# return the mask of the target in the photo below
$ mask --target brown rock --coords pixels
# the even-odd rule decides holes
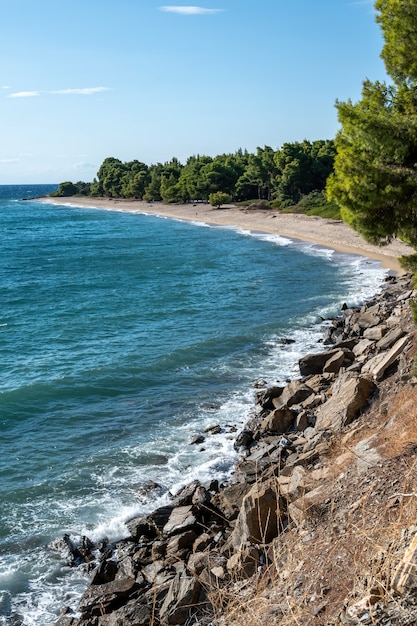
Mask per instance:
[[[338,431],[344,426],[349,424],[356,418],[360,411],[367,403],[375,388],[375,384],[368,378],[362,376],[350,375],[341,380],[331,397],[322,405],[316,410],[316,422],[315,426],[316,430],[321,430],[330,429],[334,431]]]
[[[285,387],[282,393],[279,398],[273,399],[273,405],[278,409],[284,407],[284,406],[289,407],[296,404],[300,404],[304,400],[313,394],[314,392],[309,386],[298,380],[294,380]]]
[[[323,373],[323,369],[325,365],[335,354],[339,354],[340,350],[338,349],[334,349],[332,350],[326,351],[315,354],[309,354],[305,356],[299,360],[299,364],[300,372],[302,376],[318,375]]]
[[[79,609],[84,619],[87,616],[98,616],[107,613],[111,613],[114,608],[118,608],[138,588],[138,584],[134,578],[128,578],[130,579],[116,580],[105,584],[90,586],[82,597],[79,605]]]
[[[226,487],[213,497],[212,503],[220,512],[223,517],[230,521],[235,519],[238,515],[244,496],[248,493],[250,486],[245,483],[236,483],[238,484],[233,484]]]
[[[170,516],[163,529],[164,534],[168,535],[182,532],[195,526],[197,522],[193,505],[181,506],[173,509]]]
[[[282,407],[270,412],[262,421],[260,426],[261,430],[269,431],[274,432],[281,434],[285,433],[290,427],[296,415],[287,407]]]
[[[280,520],[281,516],[284,510],[284,504],[279,495],[279,485],[275,477],[268,480],[254,484],[248,494],[244,497],[236,524],[231,536],[231,540],[234,546],[239,548],[248,542],[263,543],[268,543],[279,534]]]
[[[173,624],[184,624],[193,612],[197,603],[201,588],[199,581],[196,578],[182,574],[177,574],[174,578],[170,586],[167,594],[160,610],[160,619],[162,623]]]

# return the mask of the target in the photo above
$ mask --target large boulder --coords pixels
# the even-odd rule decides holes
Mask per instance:
[[[250,488],[245,482],[239,482],[239,483],[228,485],[212,498],[212,505],[218,509],[222,517],[230,521],[235,519],[238,515],[244,497],[248,492]]]
[[[192,529],[196,526],[197,522],[195,507],[192,504],[187,506],[180,506],[173,509],[169,518],[164,526],[163,531],[164,535],[169,535],[183,532]]]
[[[338,385],[333,388],[333,395],[323,404],[316,410],[316,422],[315,426],[316,430],[324,430],[329,429],[335,431],[339,430],[353,421],[368,402],[376,387],[372,380],[366,377],[351,374],[348,376],[342,376]]]
[[[285,433],[289,429],[293,422],[296,416],[288,407],[281,407],[283,408],[278,408],[270,412],[262,421],[260,425],[260,431],[267,431],[276,433],[281,434]]]
[[[129,597],[133,593],[140,587],[133,577],[128,579],[117,580],[101,585],[94,585],[89,587],[82,597],[79,606],[83,619],[105,614],[110,613],[115,609],[121,606]]]
[[[273,398],[273,405],[278,409],[279,409],[285,406],[290,407],[294,405],[299,404],[313,394],[315,392],[309,386],[298,380],[294,380],[287,385],[284,389],[282,393],[279,398]]]
[[[308,354],[299,360],[299,364],[300,374],[303,376],[315,375],[324,373],[326,370],[326,364],[331,363],[334,357],[340,358],[341,351],[344,355],[342,361],[342,365],[346,359],[347,361],[352,363],[351,353],[349,350],[336,348],[336,349],[326,351],[315,354]],[[330,373],[335,370],[328,364],[329,370],[327,370]]]
[[[177,574],[172,581],[166,596],[160,610],[160,622],[167,624],[180,625],[185,623],[193,612],[198,602],[201,586],[199,582],[196,578],[182,574]]]
[[[410,341],[410,337],[407,335],[397,341],[391,348],[391,349],[370,359],[362,368],[362,372],[368,374],[378,381],[383,378],[387,369],[398,359],[405,348]]]
[[[267,544],[278,535],[280,526],[280,520],[284,510],[284,502],[279,493],[279,484],[276,478],[274,477],[264,481],[258,482],[254,484],[248,494],[244,497],[236,524],[231,536],[231,541],[235,548],[240,549],[242,545],[248,543]]]

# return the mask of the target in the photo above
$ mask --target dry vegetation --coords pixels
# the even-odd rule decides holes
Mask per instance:
[[[417,624],[417,597],[396,595],[392,585],[394,574],[417,528],[417,415],[417,389],[413,376],[392,376],[382,384],[379,395],[370,408],[344,433],[335,437],[330,452],[320,467],[315,469],[315,479],[325,491],[325,498],[317,505],[307,500],[298,525],[282,529],[281,535],[264,551],[264,565],[254,578],[244,581],[240,580],[212,589],[210,596],[216,615],[206,622],[223,626],[295,626],[329,626],[335,624]],[[411,353],[407,356],[411,375],[413,357]]]

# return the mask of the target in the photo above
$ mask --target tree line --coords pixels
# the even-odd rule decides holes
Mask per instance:
[[[81,195],[102,196],[114,198],[134,198],[146,201],[161,201],[166,203],[208,201],[210,196],[219,192],[227,195],[234,202],[254,200],[275,201],[275,206],[285,207],[296,204],[310,194],[323,192],[328,176],[333,170],[335,148],[333,140],[318,140],[312,142],[306,140],[302,142],[286,143],[277,151],[268,146],[258,147],[255,154],[241,149],[231,154],[222,154],[214,157],[198,155],[190,156],[184,165],[175,157],[168,162],[149,165],[137,160],[125,162],[113,157],[106,158],[101,165],[92,183],[73,183],[68,181],[61,183],[55,195],[62,196]]]

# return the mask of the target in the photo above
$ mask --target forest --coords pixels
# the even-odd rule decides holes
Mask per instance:
[[[335,149],[333,140],[319,140],[311,142],[306,140],[302,142],[286,143],[277,151],[268,146],[258,147],[255,154],[241,149],[231,154],[224,154],[213,157],[200,155],[190,156],[184,165],[175,157],[167,162],[148,165],[138,160],[125,162],[113,157],[106,158],[100,166],[96,179],[91,183],[78,182],[74,183],[67,181],[60,184],[57,196],[85,195],[118,198],[134,198],[150,202],[159,201],[166,203],[207,202],[212,194],[220,192],[232,202],[266,201],[279,208],[285,208],[301,202],[327,204],[323,192],[328,176],[333,170]]]

